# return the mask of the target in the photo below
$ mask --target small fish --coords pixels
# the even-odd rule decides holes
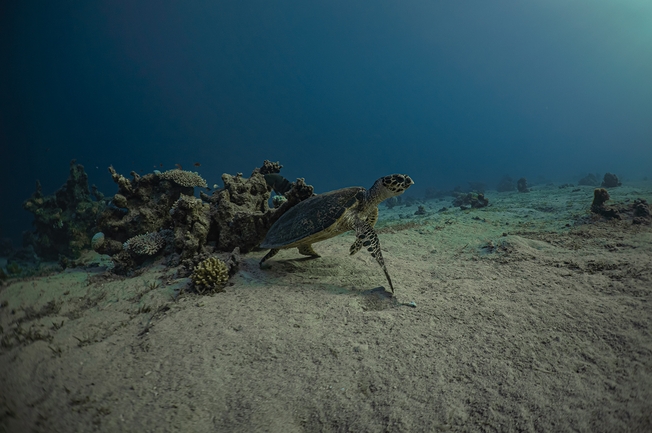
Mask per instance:
[[[175,166],[177,169],[182,170],[182,166],[180,164],[176,163]]]
[[[160,162],[159,167],[163,167],[163,163],[161,163]]]
[[[198,162],[195,162],[193,165],[196,167],[200,167],[202,165]]]

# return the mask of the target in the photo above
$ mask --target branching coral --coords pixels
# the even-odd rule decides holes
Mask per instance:
[[[200,262],[195,268],[191,276],[191,279],[198,292],[202,294],[206,292],[222,292],[229,278],[229,269],[225,262],[215,257],[211,257]]]

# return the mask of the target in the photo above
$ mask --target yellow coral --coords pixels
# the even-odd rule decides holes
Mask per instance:
[[[208,291],[215,292],[219,292],[223,291],[225,285],[229,278],[229,272],[228,267],[222,260],[212,257],[201,261],[195,268],[191,277],[191,279],[200,294]]]
[[[194,172],[186,171],[178,169],[174,169],[163,172],[159,176],[164,179],[171,180],[179,185],[186,187],[207,187],[207,183],[198,173]]]

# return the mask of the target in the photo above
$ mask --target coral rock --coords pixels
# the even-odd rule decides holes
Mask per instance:
[[[601,183],[602,188],[609,188],[621,186],[622,183],[621,183],[616,175],[611,173],[606,173],[604,176],[602,184]]]
[[[181,253],[181,259],[189,258],[200,252],[201,248],[206,244],[210,226],[210,206],[193,196],[182,195],[174,204],[170,212],[174,226],[174,243],[176,251]]]
[[[594,198],[591,207],[591,211],[596,214],[601,215],[609,219],[621,219],[619,212],[616,208],[605,206],[605,202],[611,199],[607,190],[603,188],[596,188],[594,191]]]

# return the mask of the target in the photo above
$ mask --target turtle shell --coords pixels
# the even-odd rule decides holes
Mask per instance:
[[[341,218],[345,211],[358,203],[362,200],[366,188],[360,187],[349,187],[314,196],[299,203],[288,210],[272,225],[265,238],[260,244],[260,248],[280,248],[292,244],[326,229],[334,224]]]

